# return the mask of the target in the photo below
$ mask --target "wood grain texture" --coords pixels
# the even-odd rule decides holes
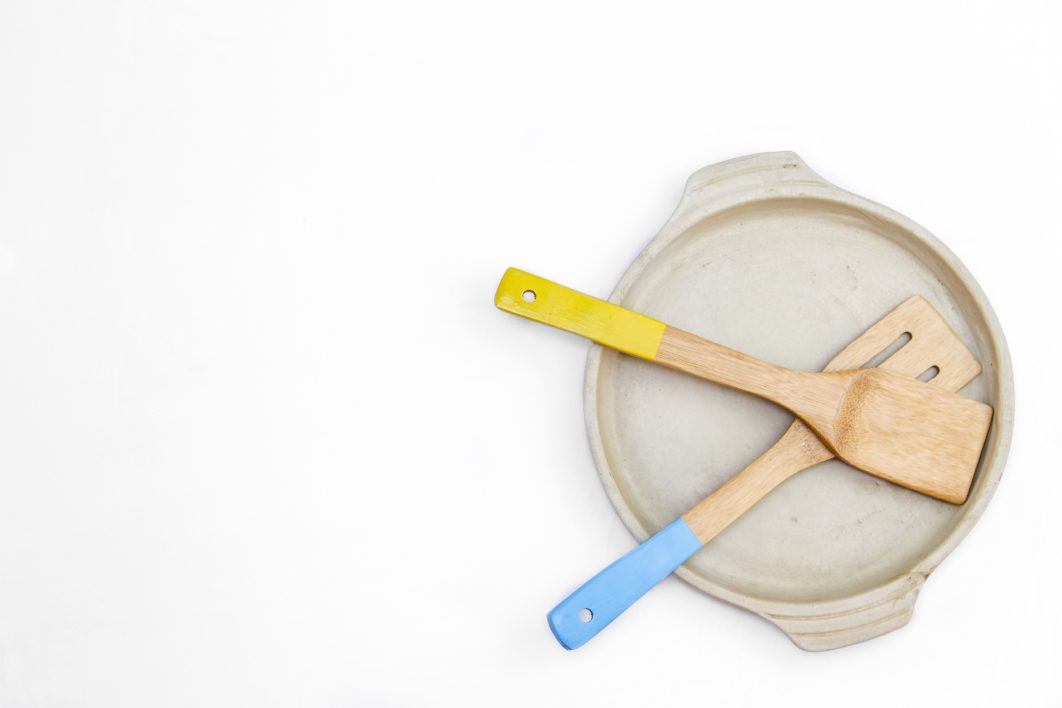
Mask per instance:
[[[915,296],[906,301],[868,329],[831,360],[824,370],[828,372],[861,367],[904,335],[910,335],[910,340],[880,364],[879,368],[907,377],[915,377],[935,366],[940,370],[927,384],[946,391],[958,391],[981,372],[980,364],[934,308],[923,297]],[[683,518],[702,543],[707,543],[778,486],[795,474],[834,457],[834,453],[798,418],[771,448],[687,512]],[[889,480],[908,486],[921,485],[921,475],[916,474],[914,479],[895,479]]]
[[[835,420],[831,445],[840,458],[870,473],[949,502],[958,504],[965,501],[988,432],[993,412],[991,406],[956,395],[947,395],[924,384],[881,370],[867,370],[854,378],[840,406]]]
[[[833,454],[800,419],[794,421],[779,440],[758,458],[684,514],[683,518],[703,545],[709,542],[773,490],[795,474],[816,464],[834,458]]]
[[[990,406],[882,369],[854,369],[816,373],[795,371],[775,366],[670,326],[664,332],[655,360],[669,367],[764,397],[789,409],[802,419],[839,458],[858,468],[951,503],[961,503],[965,500],[993,414]]]
[[[807,422],[817,434],[832,446],[839,408],[854,380],[864,373],[859,370],[813,373],[792,370],[768,363],[669,325],[665,330],[655,358],[655,362],[698,377],[757,395],[789,409]]]

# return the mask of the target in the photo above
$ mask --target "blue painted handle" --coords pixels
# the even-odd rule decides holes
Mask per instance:
[[[558,641],[568,650],[580,647],[596,635],[638,599],[675,570],[703,545],[683,519],[679,518],[596,575],[553,609],[548,615],[549,625]]]

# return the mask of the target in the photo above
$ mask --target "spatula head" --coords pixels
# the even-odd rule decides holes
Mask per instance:
[[[881,369],[866,369],[837,375],[851,378],[847,392],[838,409],[833,428],[832,445],[839,458],[851,464],[883,478],[952,503],[965,502],[992,419],[992,408],[984,404]]]
[[[935,366],[939,372],[928,382],[932,385],[950,391],[957,391],[975,378],[982,371],[979,362],[933,306],[921,296],[912,296],[856,338],[830,361],[824,370],[837,371],[862,368],[891,349],[896,350],[879,364],[880,368],[914,379]],[[906,342],[899,346],[889,346],[897,344],[906,335]]]
[[[897,307],[855,339],[828,363],[826,371],[852,370],[864,366],[892,351],[877,367],[912,379],[934,368],[938,371],[929,381],[929,386],[956,392],[979,375],[982,366],[935,308],[921,296],[913,296]],[[936,467],[897,467],[890,464],[890,469],[875,473],[888,480],[953,503],[962,503],[967,496],[973,475],[943,476]]]

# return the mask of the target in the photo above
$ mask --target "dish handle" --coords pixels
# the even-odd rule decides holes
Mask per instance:
[[[730,201],[736,204],[745,200],[743,193],[751,189],[761,188],[764,184],[781,187],[798,187],[797,196],[801,184],[818,187],[833,185],[809,168],[799,155],[791,151],[779,151],[745,156],[704,167],[691,175],[687,181],[681,200],[665,229],[671,227],[686,228],[691,221],[698,221],[708,209],[714,211],[726,206],[725,202]]]
[[[800,648],[810,651],[824,651],[843,647],[875,638],[902,627],[910,621],[919,592],[925,580],[925,576],[914,574],[904,577],[888,587],[883,594],[876,593],[857,608],[840,612],[831,612],[825,606],[818,612],[799,615],[759,612],[763,617],[777,626]]]

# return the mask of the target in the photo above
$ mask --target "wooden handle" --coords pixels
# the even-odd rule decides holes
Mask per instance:
[[[821,374],[812,374],[791,370],[768,363],[672,326],[667,326],[653,361],[666,366],[717,383],[748,392],[788,408],[800,415],[811,413],[806,406],[795,407],[794,402],[808,397],[804,393],[812,387],[822,388]],[[843,390],[839,390],[826,400],[822,412],[828,415],[833,412],[828,405]]]
[[[819,463],[834,458],[833,454],[803,422],[796,419],[774,445],[741,471],[681,516],[702,544],[707,544],[753,506],[791,476]]]
[[[807,386],[807,374],[790,370],[767,363],[622,307],[587,295],[518,269],[509,268],[500,282],[495,297],[495,304],[505,311],[587,337],[600,344],[718,383],[749,392],[788,407],[794,390]]]

